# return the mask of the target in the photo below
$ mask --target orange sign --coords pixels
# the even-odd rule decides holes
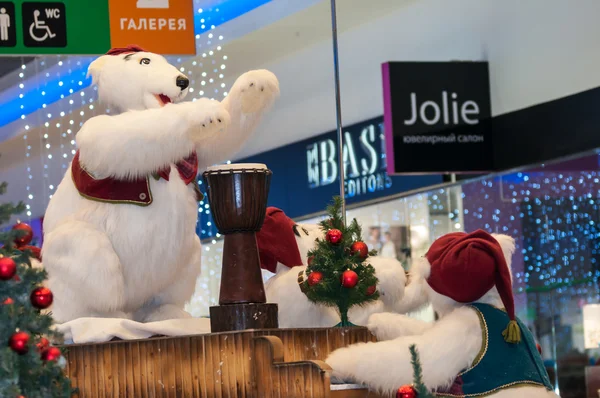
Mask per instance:
[[[196,51],[193,15],[193,0],[109,0],[111,47],[123,47],[131,44],[135,44],[151,52],[167,55],[195,55]]]

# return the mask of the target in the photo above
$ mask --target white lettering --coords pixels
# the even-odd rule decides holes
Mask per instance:
[[[452,97],[453,101],[452,102],[453,116],[453,120],[454,124],[458,124],[459,123],[458,114],[458,106],[456,101],[457,97],[457,95],[456,93],[452,93]]]
[[[435,102],[431,101],[425,101],[422,105],[420,109],[420,116],[423,122],[428,125],[433,125],[437,124],[440,118],[440,109],[439,107]],[[427,107],[432,107],[434,112],[434,116],[433,119],[427,119],[426,115]]]
[[[375,125],[370,125],[362,131],[359,139],[361,146],[367,154],[370,161],[370,165],[367,159],[361,159],[361,164],[363,172],[363,175],[370,174],[374,173],[376,171],[378,162],[376,149],[372,145],[375,141]],[[383,141],[383,135],[382,138]]]
[[[416,93],[410,93],[410,118],[403,121],[405,125],[414,125],[419,119],[426,125],[434,125],[439,123],[441,118],[444,125],[453,124],[457,125],[463,122],[470,125],[474,125],[479,123],[478,116],[480,111],[476,101],[469,100],[459,105],[457,93],[451,93],[448,99],[448,92],[442,90],[441,95],[441,106],[435,101],[428,100],[419,105]]]
[[[321,142],[320,149],[321,170],[320,177],[320,185],[326,185],[332,183],[336,180],[338,172],[337,167],[335,160],[336,149],[334,141],[329,139]]]
[[[136,30],[136,24],[134,19],[130,19],[128,25],[128,30]]]
[[[145,18],[140,18],[138,28],[138,30],[147,30],[147,22]]]
[[[434,145],[438,143],[456,143],[456,137],[453,133],[449,135],[412,135],[403,136],[403,143],[408,144],[430,144]]]
[[[178,22],[178,30],[186,30],[186,20],[184,19],[179,19]]]
[[[407,125],[412,125],[416,122],[417,118],[417,101],[415,92],[410,94],[411,102],[411,113],[412,117],[408,120],[404,120],[404,124]]]
[[[460,135],[458,138],[458,142],[461,143],[477,143],[484,142],[484,136],[480,135]]]
[[[464,103],[461,108],[461,115],[464,122],[471,125],[478,124],[479,120],[477,118],[473,119],[469,119],[469,115],[478,115],[479,113],[479,108],[477,104],[473,101],[468,100]]]
[[[169,30],[176,30],[176,20],[172,18],[171,18],[168,20],[169,24]]]
[[[354,177],[358,177],[360,174],[358,170],[358,165],[356,160],[356,156],[353,144],[352,137],[349,132],[345,132],[344,135],[343,158],[345,175],[347,175],[352,178]],[[348,173],[348,168],[350,165],[350,173]]]
[[[120,18],[120,26],[121,30],[124,30],[125,28],[125,23],[126,23],[128,19],[126,18]]]
[[[368,190],[370,192],[375,192],[377,187],[377,178],[374,176],[376,175],[369,175],[367,180]]]
[[[309,187],[314,188],[319,186],[319,160],[318,145],[317,143],[307,146],[307,157],[308,175]]]
[[[449,124],[448,105],[447,91],[442,91],[442,104],[444,124]]]
[[[49,19],[56,19],[60,18],[60,10],[57,8],[53,9],[45,9],[46,18]]]

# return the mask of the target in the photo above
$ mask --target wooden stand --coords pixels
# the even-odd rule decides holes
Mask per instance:
[[[223,332],[236,330],[259,329],[274,329],[278,328],[278,306],[274,303],[252,303],[248,304],[237,304],[223,305],[210,307],[210,313],[211,331],[216,332]]]
[[[253,330],[171,338],[162,337],[132,341],[116,341],[98,344],[68,345],[66,354],[67,364],[65,372],[79,392],[78,397],[133,397],[137,398],[156,397],[191,398],[197,397],[210,398],[272,398],[277,397],[296,398],[372,398],[381,397],[360,386],[336,386],[332,389],[330,383],[330,368],[324,361],[333,350],[358,342],[376,341],[366,328],[354,327],[350,328],[311,329],[281,329]]]

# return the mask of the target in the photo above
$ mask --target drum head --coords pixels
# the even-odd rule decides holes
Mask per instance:
[[[243,163],[234,163],[232,164],[218,165],[207,168],[207,171],[211,172],[220,171],[229,171],[233,170],[237,171],[246,170],[267,170],[267,166],[265,164]]]

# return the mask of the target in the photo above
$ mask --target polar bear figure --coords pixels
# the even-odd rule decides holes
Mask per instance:
[[[283,328],[300,328],[331,327],[340,322],[340,316],[334,308],[312,302],[300,289],[298,282],[299,275],[303,280],[307,277],[305,272],[308,262],[307,253],[316,247],[316,238],[324,239],[324,233],[320,226],[315,224],[297,224],[278,208],[268,207],[263,226],[257,235],[262,268],[275,273],[264,285],[268,302],[277,303],[279,311],[279,325]],[[370,256],[367,261],[374,267],[378,282],[379,299],[366,305],[351,307],[348,314],[350,322],[359,325],[366,325],[371,314],[390,312],[406,313],[417,309],[426,303],[426,299],[421,299],[421,284],[407,285],[407,276],[400,262],[394,259],[375,256]]]
[[[434,243],[425,257],[416,262],[412,270],[416,277],[414,283],[422,283],[424,292],[441,319],[430,324],[398,314],[374,314],[369,320],[368,328],[375,334],[380,342],[356,344],[334,351],[326,361],[333,368],[333,379],[361,382],[374,389],[390,393],[395,391],[402,385],[413,384],[413,374],[409,347],[414,344],[419,351],[424,384],[440,397],[491,396],[498,398],[557,398],[532,336],[525,325],[515,318],[510,265],[515,246],[513,238],[506,235],[490,234],[480,230],[470,234],[454,233],[443,236]]]
[[[52,198],[45,214],[43,256],[48,276],[47,286],[55,293],[52,313],[56,323],[62,323],[82,317],[126,318],[141,322],[148,322],[191,317],[182,307],[192,296],[200,270],[201,244],[195,232],[200,194],[196,182],[197,172],[233,157],[252,134],[263,115],[279,94],[279,82],[271,72],[264,70],[250,71],[238,78],[223,101],[201,98],[195,101],[182,102],[188,91],[189,79],[163,57],[134,46],[112,50],[92,62],[88,71],[98,88],[99,100],[118,112],[93,117],[83,124],[76,138],[78,150],[67,172]]]

